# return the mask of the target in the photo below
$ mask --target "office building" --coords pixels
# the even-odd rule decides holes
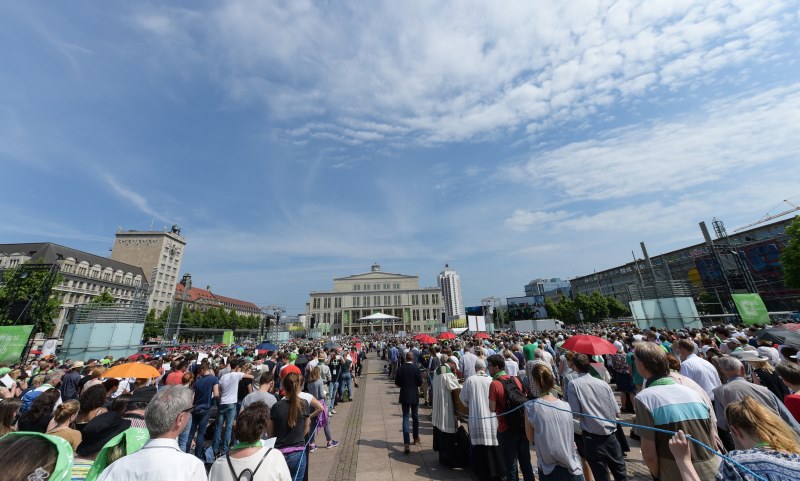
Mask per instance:
[[[780,254],[788,242],[786,226],[794,219],[790,218],[717,238],[713,241],[718,247],[723,245],[730,246],[718,254],[722,269],[706,243],[700,243],[662,254],[650,254],[653,270],[651,271],[643,259],[575,278],[570,281],[573,295],[588,294],[598,291],[605,296],[613,296],[626,304],[632,300],[629,286],[652,285],[654,276],[658,283],[688,285],[695,300],[702,291],[727,305],[730,292],[747,292],[746,276],[751,277],[756,288],[770,311],[790,311],[800,307],[800,289],[787,288],[783,281],[783,272],[780,261]],[[698,228],[698,238],[703,238]]]
[[[181,236],[179,226],[174,226],[168,231],[149,231],[121,230],[116,233],[116,237],[112,252],[111,259],[140,267],[144,272],[150,288],[148,299],[148,309],[153,309],[158,316],[169,306],[173,300],[186,244],[185,238]]]
[[[557,299],[562,296],[571,297],[570,281],[557,278],[552,278],[548,279],[535,279],[524,286],[525,294],[527,296],[543,296],[547,299]]]
[[[53,321],[55,325],[53,332],[47,334],[62,338],[64,329],[73,309],[78,305],[87,303],[104,292],[108,292],[118,305],[130,305],[137,290],[148,290],[145,272],[139,267],[56,244],[49,243],[0,244],[0,282],[2,282],[4,272],[30,261],[57,265],[63,280],[52,288],[61,300],[61,308],[57,316]]]

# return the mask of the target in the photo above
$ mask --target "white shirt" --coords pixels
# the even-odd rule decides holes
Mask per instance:
[[[291,475],[287,464],[283,455],[277,449],[273,449],[264,457],[265,452],[267,448],[265,447],[254,454],[241,458],[229,457],[235,473],[239,476],[244,470],[248,468],[252,471],[261,463],[253,478],[253,481],[292,481]],[[214,462],[209,473],[209,481],[237,481],[232,474],[229,466],[226,457],[222,456]]]
[[[694,381],[702,387],[712,401],[714,400],[713,389],[721,385],[720,379],[716,369],[711,363],[701,358],[695,354],[691,354],[685,360],[681,362],[680,373]]]
[[[98,477],[98,481],[208,481],[203,462],[193,455],[182,452],[179,448],[176,439],[157,438],[151,440],[140,450],[121,458],[108,466]]]
[[[239,382],[243,377],[244,373],[240,372],[231,372],[224,375],[219,379],[220,391],[220,404],[236,404],[238,400],[238,386]]]

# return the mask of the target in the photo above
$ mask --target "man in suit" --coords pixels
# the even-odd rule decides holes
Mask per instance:
[[[414,362],[414,353],[410,351],[406,353],[405,362],[398,368],[395,380],[396,386],[400,387],[399,401],[402,407],[403,421],[404,453],[410,455],[409,416],[410,412],[413,422],[413,436],[415,444],[419,444],[419,422],[418,411],[419,399],[418,390],[422,383],[422,376],[419,367]]]

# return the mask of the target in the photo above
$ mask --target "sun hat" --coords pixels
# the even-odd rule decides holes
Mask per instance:
[[[760,356],[755,351],[751,351],[747,350],[747,351],[742,352],[737,356],[740,361],[758,362],[767,361],[769,360],[769,358]]]

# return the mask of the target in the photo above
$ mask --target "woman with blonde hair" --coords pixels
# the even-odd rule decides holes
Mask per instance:
[[[80,444],[82,440],[82,433],[71,427],[76,419],[80,409],[80,403],[76,400],[69,400],[56,407],[52,419],[49,424],[46,434],[61,437],[70,443],[74,452]]]
[[[794,481],[800,478],[800,440],[791,428],[776,414],[748,396],[740,401],[729,404],[726,409],[726,417],[736,444],[740,449],[728,453],[728,457],[737,463],[736,465],[725,460],[720,465],[716,480],[754,480],[753,475],[743,470],[741,465],[768,481]],[[682,431],[678,431],[669,442],[669,448],[677,462],[683,481],[700,481],[692,463],[688,439]]]
[[[775,371],[775,369],[769,362],[768,358],[759,356],[758,360],[752,360],[749,358],[741,358],[750,364],[752,370],[751,374],[752,382],[758,385],[764,386],[777,396],[779,400],[783,400],[789,393],[789,390]]]

